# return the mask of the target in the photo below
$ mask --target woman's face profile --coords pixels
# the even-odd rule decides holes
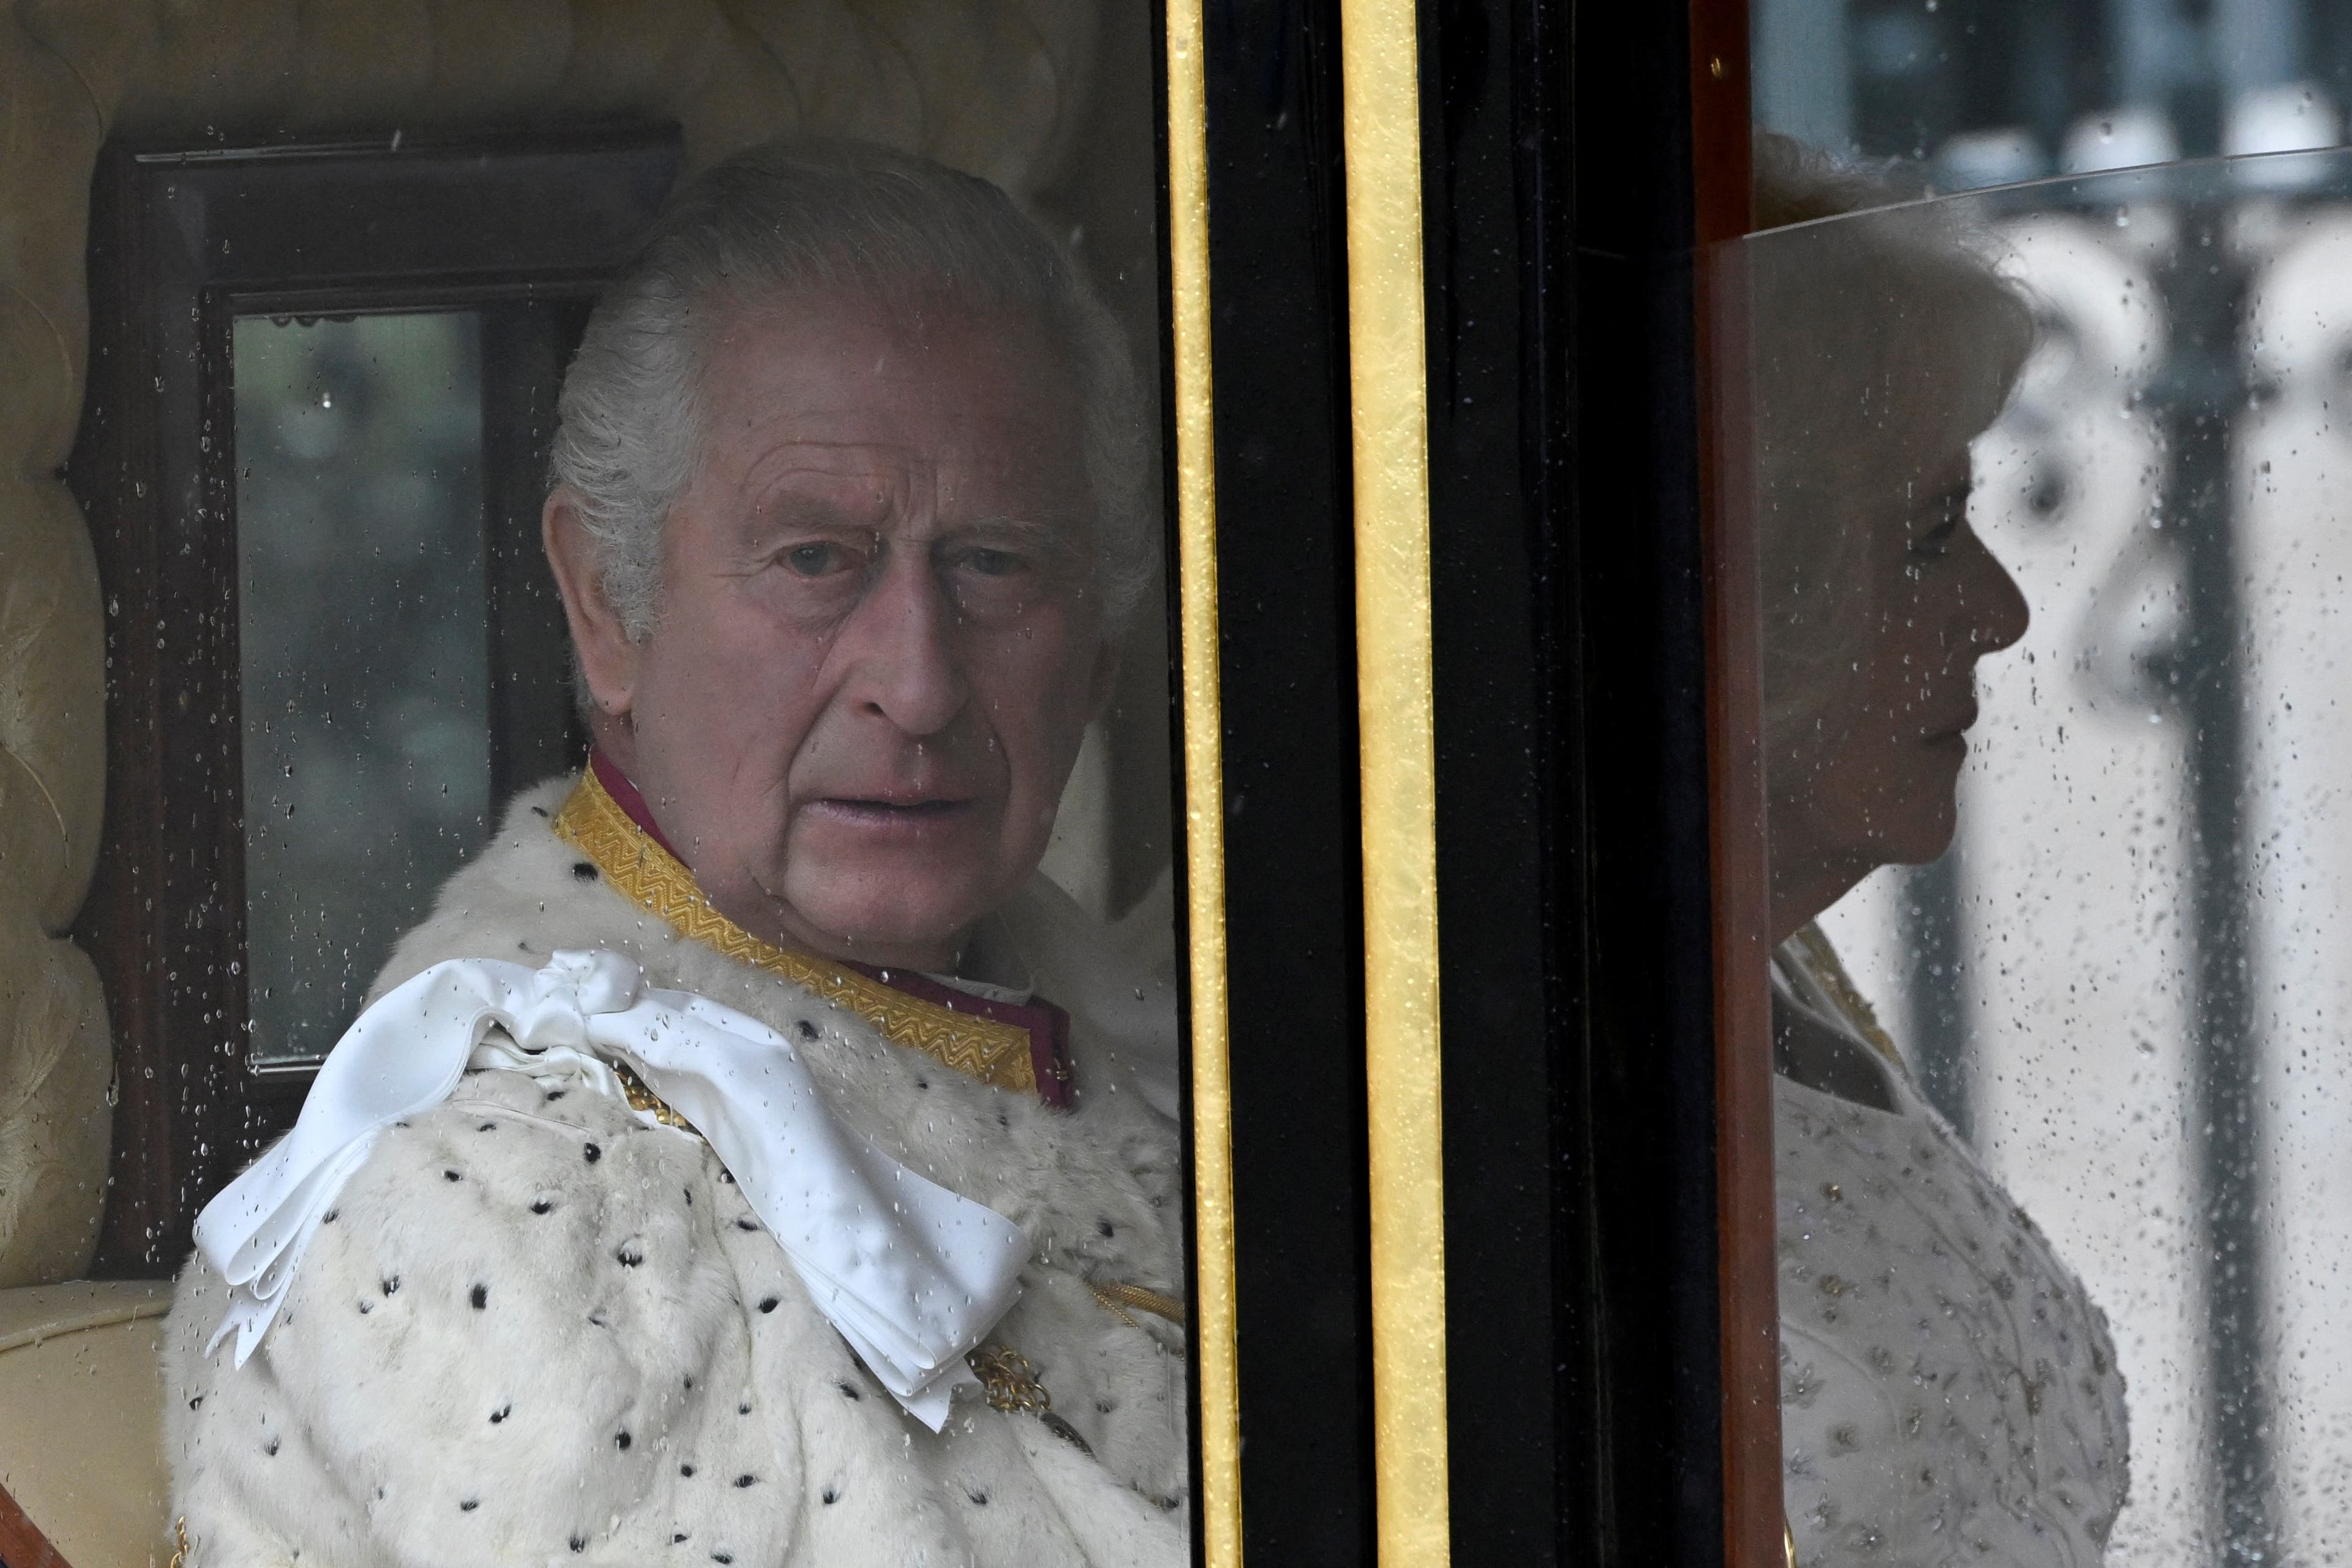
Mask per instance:
[[[1853,643],[1856,653],[1793,748],[1778,748],[1770,799],[1775,890],[1820,885],[1829,902],[1878,865],[1932,861],[1948,847],[1956,827],[1955,789],[1978,709],[1972,671],[1979,658],[2018,642],[2028,626],[2028,609],[2016,584],[1968,523],[1970,464],[1966,447],[1898,482],[1898,489],[1857,496],[1840,525],[1864,532],[1864,548],[1853,554],[1860,577],[1842,595],[1867,621]]]

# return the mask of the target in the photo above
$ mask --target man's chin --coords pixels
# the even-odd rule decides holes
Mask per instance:
[[[970,886],[941,886],[936,876],[918,881],[877,875],[868,870],[847,885],[816,886],[790,900],[804,922],[824,934],[823,944],[835,956],[870,963],[901,964],[931,972],[950,968],[971,929],[1001,901]]]

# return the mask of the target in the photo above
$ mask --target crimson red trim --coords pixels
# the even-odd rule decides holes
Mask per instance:
[[[1074,1078],[1069,1060],[1069,1017],[1064,1008],[1038,997],[1024,1005],[985,999],[904,969],[881,968],[849,961],[838,961],[879,983],[937,1006],[1024,1028],[1030,1037],[1034,1074],[1041,1100],[1056,1109],[1068,1109],[1074,1102]]]
[[[667,852],[685,865],[685,860],[660,828],[642,794],[623,771],[599,747],[590,752],[590,766],[604,789],[628,817]]]

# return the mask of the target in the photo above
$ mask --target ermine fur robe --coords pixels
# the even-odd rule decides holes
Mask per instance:
[[[838,1119],[913,1170],[1011,1218],[1034,1244],[1021,1298],[989,1339],[1025,1356],[1091,1457],[1033,1415],[998,1411],[966,1389],[939,1435],[906,1414],[853,1357],[706,1144],[587,1086],[501,1071],[470,1072],[438,1108],[387,1129],[310,1245],[278,1319],[244,1368],[232,1365],[232,1340],[205,1350],[226,1305],[222,1281],[198,1258],[182,1278],[166,1348],[167,1439],[193,1568],[664,1564],[850,1568],[869,1564],[1141,1568],[1186,1561],[1187,1457],[1181,1331],[1158,1319],[1099,1305],[1087,1282],[1123,1282],[1181,1299],[1180,1159],[1167,1100],[1174,1027],[1166,993],[1102,947],[1098,929],[1042,879],[999,916],[1043,994],[1069,1010],[1077,1102],[1068,1112],[967,1079],[788,981],[682,937],[614,891],[549,826],[570,784],[560,780],[521,796],[489,848],[449,882],[432,917],[400,943],[374,994],[446,958],[543,963],[557,949],[606,948],[637,960],[651,984],[697,993],[754,1016],[792,1038]]]

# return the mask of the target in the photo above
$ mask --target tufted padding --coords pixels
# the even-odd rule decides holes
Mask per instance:
[[[104,1098],[111,1055],[103,1003],[89,960],[60,939],[79,908],[96,859],[103,791],[103,603],[85,531],[59,477],[80,412],[88,344],[85,264],[89,190],[98,147],[109,134],[205,142],[397,128],[411,135],[636,116],[677,121],[691,168],[760,139],[793,131],[858,136],[920,152],[993,179],[1026,200],[1054,179],[1076,138],[1096,54],[1097,0],[19,0],[0,21],[0,1286],[69,1278],[86,1265],[95,1236],[110,1120]]]

